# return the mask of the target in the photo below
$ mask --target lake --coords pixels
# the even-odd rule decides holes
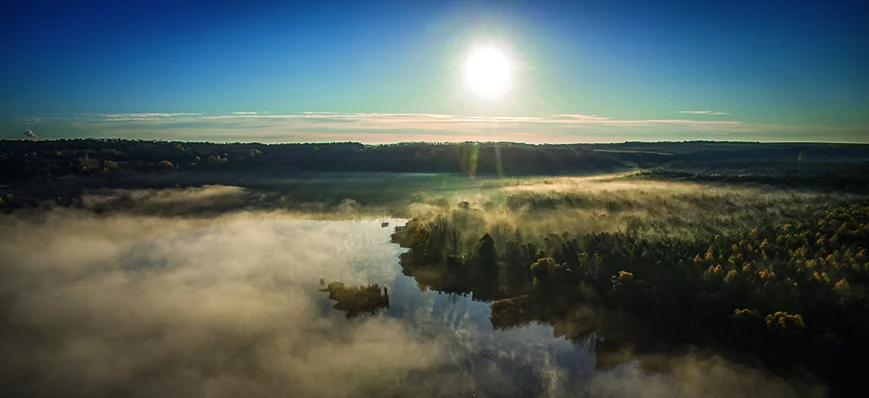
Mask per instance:
[[[591,376],[594,366],[594,357],[587,352],[586,347],[580,347],[562,338],[555,338],[552,326],[534,324],[507,331],[495,330],[490,323],[490,304],[472,300],[470,296],[447,294],[426,289],[410,277],[403,275],[398,260],[398,255],[405,250],[388,241],[395,225],[403,225],[404,220],[389,220],[390,227],[382,228],[377,222],[338,222],[358,231],[357,237],[385,249],[373,250],[374,255],[363,262],[351,263],[353,267],[360,267],[363,276],[359,283],[376,283],[389,288],[390,307],[375,315],[397,319],[420,340],[435,342],[446,350],[447,360],[437,369],[439,378],[447,378],[449,384],[466,386],[468,392],[481,394],[542,393],[558,395],[567,392],[579,378]],[[388,264],[389,267],[371,266],[371,264]]]

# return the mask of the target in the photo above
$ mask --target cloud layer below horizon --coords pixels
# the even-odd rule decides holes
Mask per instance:
[[[800,126],[745,123],[732,119],[727,112],[702,111],[676,111],[681,117],[671,118],[632,120],[580,114],[558,114],[545,117],[495,116],[490,117],[411,113],[362,113],[308,112],[288,114],[274,114],[252,111],[238,111],[223,115],[206,115],[198,113],[148,113],[57,115],[24,118],[7,121],[0,138],[19,138],[21,128],[32,129],[44,138],[114,138],[229,142],[309,142],[350,141],[371,144],[420,141],[443,142],[470,141],[508,141],[538,143],[706,140],[844,142],[869,142],[867,126]]]

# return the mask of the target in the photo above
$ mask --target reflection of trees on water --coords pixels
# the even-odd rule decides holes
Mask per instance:
[[[568,233],[550,234],[535,242],[522,241],[520,234],[496,230],[481,237],[463,236],[476,229],[468,220],[470,212],[463,204],[451,214],[426,221],[415,219],[396,229],[392,240],[410,250],[399,257],[403,273],[414,278],[422,290],[431,289],[451,294],[470,295],[474,301],[491,302],[491,325],[503,331],[535,323],[552,325],[555,335],[584,345],[595,352],[598,369],[606,369],[650,354],[682,352],[693,347],[709,349],[743,363],[761,364],[779,374],[792,375],[809,368],[841,391],[860,377],[849,363],[863,360],[869,352],[864,336],[869,335],[865,315],[868,277],[869,207],[864,202],[805,214],[799,222],[761,226],[727,237],[715,235],[712,239],[649,237],[634,232],[600,233],[574,236]]]
[[[414,278],[420,291],[434,290],[448,295],[450,303],[454,303],[461,297],[470,296],[471,300],[491,303],[490,323],[495,330],[508,330],[520,328],[533,323],[549,324],[553,329],[553,337],[569,340],[596,356],[598,369],[608,369],[633,359],[624,347],[632,347],[631,351],[642,348],[636,342],[650,340],[632,335],[641,329],[623,328],[631,319],[627,316],[603,316],[601,312],[591,307],[574,307],[564,300],[536,293],[530,283],[521,281],[531,272],[507,268],[499,272],[495,259],[497,255],[491,237],[487,235],[479,241],[484,253],[482,262],[474,255],[470,259],[447,256],[441,264],[419,264],[420,256],[412,250],[400,256],[403,274]],[[510,297],[511,292],[524,292],[516,296]]]
[[[351,286],[346,286],[341,282],[331,282],[326,287],[320,290],[329,293],[329,299],[336,301],[334,309],[344,312],[347,318],[357,317],[361,314],[374,314],[380,309],[389,308],[389,299],[388,288],[383,287],[382,291],[378,284]],[[325,285],[325,280],[320,280],[321,285]]]

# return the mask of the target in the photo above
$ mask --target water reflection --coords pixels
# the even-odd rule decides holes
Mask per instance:
[[[412,371],[399,383],[398,392],[433,396],[561,396],[582,386],[593,374],[595,363],[594,356],[589,354],[590,345],[571,342],[562,331],[560,336],[552,326],[539,322],[505,323],[493,315],[491,302],[462,285],[463,281],[432,269],[403,267],[399,260],[406,251],[395,244],[384,243],[396,249],[391,257],[382,259],[391,263],[395,271],[391,278],[360,278],[368,284],[350,285],[343,281],[328,282],[321,280],[322,289],[334,303],[333,308],[342,312],[348,318],[363,316],[383,316],[398,320],[423,341],[433,341],[442,347],[446,358],[439,366]],[[388,242],[391,229],[383,229],[384,242]],[[391,225],[404,225],[404,220],[397,220]]]

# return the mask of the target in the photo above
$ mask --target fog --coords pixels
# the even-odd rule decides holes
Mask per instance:
[[[443,196],[435,192],[417,194],[405,209],[408,216],[428,220],[442,214],[452,215],[456,219],[456,204],[466,202],[469,211],[459,217],[469,219],[466,230],[478,237],[488,231],[500,243],[520,237],[524,240],[538,241],[551,233],[569,232],[574,235],[605,232],[634,232],[641,236],[664,237],[695,237],[711,238],[717,234],[739,233],[757,226],[792,221],[801,213],[810,213],[822,206],[853,200],[855,196],[746,186],[742,187],[680,182],[665,182],[616,177],[590,177],[586,178],[555,177],[544,179],[491,180],[483,182],[479,190],[460,190]]]
[[[688,355],[669,357],[659,355],[641,358],[642,361],[664,369],[667,373],[644,372],[635,362],[621,366],[611,371],[599,373],[589,381],[587,389],[590,396],[601,397],[750,397],[824,397],[827,391],[810,377],[802,380],[793,379],[786,381],[728,361],[717,356]]]
[[[368,260],[385,247],[373,241],[377,225],[370,224],[351,229],[332,222],[311,223],[264,218],[262,214],[240,214],[207,221],[114,216],[99,219],[59,211],[37,220],[3,220],[4,235],[0,243],[0,257],[4,258],[2,284],[4,328],[2,333],[4,389],[13,396],[273,396],[277,395],[336,396],[380,390],[408,371],[436,365],[442,358],[437,342],[423,342],[412,337],[400,321],[380,316],[349,321],[318,304],[317,280],[323,278],[359,283],[381,279],[395,272],[392,265]],[[366,263],[367,268],[353,267],[353,263]]]
[[[800,386],[712,356],[681,356],[654,359],[667,369],[666,373],[646,372],[641,361],[632,361],[610,370],[593,370],[594,356],[582,353],[586,348],[553,337],[550,326],[534,325],[511,331],[494,331],[488,323],[488,304],[418,290],[410,278],[401,275],[396,263],[400,248],[388,243],[390,229],[382,229],[377,218],[362,221],[311,221],[319,215],[273,211],[241,211],[206,217],[159,217],[142,215],[142,211],[120,211],[97,215],[85,210],[54,209],[43,213],[0,216],[0,296],[0,347],[3,351],[0,388],[10,396],[132,396],[145,397],[302,396],[309,397],[411,395],[436,396],[501,396],[512,395],[622,397],[722,396],[821,396],[824,391],[810,382]],[[346,320],[318,290],[320,278],[348,283],[396,283],[392,308],[386,313]],[[184,206],[196,208],[238,196],[243,191],[229,186],[181,190],[129,192],[136,206]],[[354,201],[344,201],[330,218],[362,218]],[[90,197],[87,203],[99,203],[100,197]]]

